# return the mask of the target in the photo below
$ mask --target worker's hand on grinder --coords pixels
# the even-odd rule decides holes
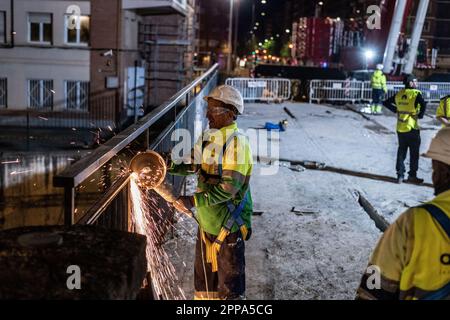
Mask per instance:
[[[191,209],[194,207],[194,200],[192,196],[180,196],[173,204],[176,210],[177,210],[191,217],[193,216]]]

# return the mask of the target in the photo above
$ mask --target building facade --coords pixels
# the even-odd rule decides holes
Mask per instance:
[[[98,127],[109,127],[120,124],[143,114],[144,110],[160,103],[175,93],[191,76],[192,60],[197,49],[194,37],[198,31],[195,20],[196,10],[195,0],[78,0],[5,0],[0,2],[0,125],[13,125],[15,116],[32,113],[33,122],[38,116],[49,124],[56,117],[61,121],[51,126]],[[175,37],[184,41],[167,44],[177,53],[171,59],[181,66],[177,69],[172,65],[165,64],[167,55],[163,52],[154,53],[158,44],[142,36],[146,25],[152,24],[161,30],[167,21],[178,27]],[[159,72],[177,70],[167,76],[169,82],[175,85],[168,85],[165,91],[156,90],[163,80],[155,76]],[[157,91],[158,98],[152,100]],[[24,123],[17,121],[18,126]]]

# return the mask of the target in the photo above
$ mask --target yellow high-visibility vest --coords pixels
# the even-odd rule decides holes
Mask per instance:
[[[386,92],[387,91],[386,78],[386,77],[381,70],[376,70],[372,76],[371,81],[371,87],[374,89],[382,89]]]
[[[415,105],[416,98],[421,92],[415,89],[403,89],[397,93],[395,97],[395,102],[397,109],[398,120],[397,123],[397,131],[402,133],[411,131],[412,129],[419,130],[418,115],[420,111],[420,106]]]
[[[450,120],[450,96],[445,96],[447,97],[442,98],[436,112],[436,117],[442,117],[448,120]]]
[[[413,208],[414,226],[414,244],[411,257],[408,263],[403,270],[400,281],[400,294],[402,299],[421,299],[433,293],[435,293],[450,283],[450,238],[441,226],[425,208]],[[437,197],[429,203],[440,208],[450,218],[450,200],[447,193]],[[441,300],[446,297],[440,297]]]

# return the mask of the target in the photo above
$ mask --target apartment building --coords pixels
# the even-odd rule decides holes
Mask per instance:
[[[68,109],[82,110],[87,108],[90,76],[90,22],[91,8],[90,1],[58,1],[12,0],[14,1],[0,1],[0,58],[0,108],[7,108],[11,110],[22,110],[27,108],[59,110]],[[71,4],[80,9],[80,26],[71,28],[70,16],[66,11]]]
[[[0,125],[24,124],[12,119],[33,111],[43,119],[68,118],[53,126],[108,126],[122,123],[136,115],[142,115],[144,110],[150,105],[149,98],[155,91],[148,80],[154,78],[161,82],[154,74],[156,67],[171,68],[163,65],[164,53],[159,56],[146,56],[146,51],[154,51],[155,43],[149,42],[144,47],[142,33],[149,21],[161,21],[160,26],[166,21],[165,17],[177,17],[176,23],[181,25],[196,24],[189,17],[195,14],[195,0],[178,0],[1,0],[0,5]],[[191,33],[186,28],[181,30],[185,40],[183,47],[173,59],[181,63],[181,70],[175,79],[168,79],[175,83],[182,83],[188,73],[186,67],[192,60],[186,59],[187,50],[196,50]],[[180,88],[181,84],[159,93],[159,99],[152,104],[160,103],[172,95]],[[174,43],[173,47],[177,48],[182,44]]]

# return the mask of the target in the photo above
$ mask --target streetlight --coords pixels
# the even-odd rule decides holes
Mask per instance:
[[[229,22],[229,26],[228,43],[228,48],[227,67],[227,73],[230,74],[231,72],[231,65],[232,45],[232,39],[233,19],[233,10],[234,0],[230,0]]]
[[[365,57],[365,68],[367,72],[368,68],[368,64],[369,60],[372,60],[374,58],[375,54],[375,52],[374,51],[370,49],[366,49],[364,53]]]

